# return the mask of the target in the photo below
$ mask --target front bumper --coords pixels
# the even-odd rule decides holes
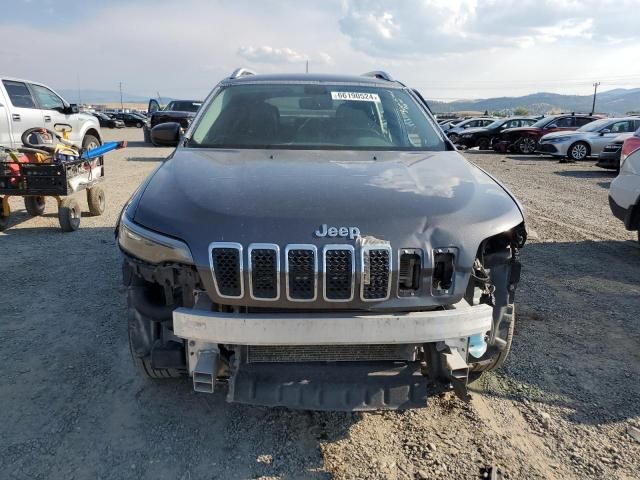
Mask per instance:
[[[597,161],[596,166],[607,169],[615,169],[619,168],[620,156],[620,149],[614,151],[610,151],[604,150],[600,154]]]
[[[491,329],[493,308],[487,305],[470,306],[464,300],[450,309],[399,314],[367,314],[345,313],[341,314],[275,313],[223,313],[202,309],[177,308],[173,314],[173,334],[186,340],[189,373],[196,391],[211,393],[223,370],[228,376],[228,402],[312,410],[353,411],[418,408],[426,405],[429,383],[443,381],[440,377],[431,377],[431,371],[442,371],[456,392],[465,399],[469,367],[467,357],[471,335],[483,338]],[[340,348],[365,350],[364,345],[381,346],[390,344],[412,348],[421,346],[428,355],[429,377],[425,376],[424,363],[419,357],[401,360],[367,358],[354,361],[350,358],[338,360],[317,359],[287,360],[280,357],[253,361],[251,352],[264,346],[272,350],[295,348],[297,353],[321,349],[325,346],[345,346]],[[228,368],[220,367],[224,353],[235,352],[228,361]]]
[[[548,154],[556,156],[566,156],[568,148],[570,144],[569,142],[557,143],[542,143],[539,141],[536,147],[536,151],[539,153]]]
[[[470,306],[463,300],[450,309],[419,312],[365,315],[293,313],[271,314],[246,314],[224,313],[184,308],[177,308],[173,314],[174,334],[181,338],[219,344],[244,345],[330,345],[431,343],[453,338],[467,337],[477,334],[484,334],[491,329],[493,310],[489,305]]]

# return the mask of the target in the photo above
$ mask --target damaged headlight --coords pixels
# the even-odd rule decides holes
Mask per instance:
[[[120,220],[118,232],[118,240],[120,248],[133,256],[150,263],[156,264],[166,262],[175,262],[189,264],[194,263],[189,247],[182,241],[162,235],[142,227],[134,223],[124,214],[123,214]]]

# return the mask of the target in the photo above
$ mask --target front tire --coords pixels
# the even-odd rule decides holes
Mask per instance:
[[[6,215],[3,206],[3,202],[6,200],[2,197],[0,197],[0,231],[4,231],[8,226],[9,225],[10,209],[8,205],[7,203],[7,210]]]
[[[24,202],[25,208],[30,215],[34,217],[40,216],[44,213],[46,200],[44,196],[28,196],[24,198]]]
[[[87,200],[89,208],[90,214],[93,216],[100,216],[104,212],[106,205],[106,200],[104,190],[100,186],[97,186],[87,189]]]
[[[588,143],[582,142],[577,142],[572,145],[568,148],[567,154],[568,158],[573,161],[580,161],[586,159],[589,155],[590,152]]]
[[[477,140],[476,146],[477,145],[479,150],[489,150],[490,148],[490,139],[486,137],[482,137]]]
[[[517,147],[518,153],[524,154],[526,155],[534,153],[536,146],[536,142],[534,138],[530,137],[523,137],[517,142]]]
[[[146,281],[132,273],[127,288],[128,335],[130,351],[133,363],[137,370],[148,378],[157,379],[175,378],[184,376],[187,371],[171,368],[155,368],[152,364],[152,356],[151,352],[154,345],[163,344],[163,323],[170,322],[172,318],[172,308],[164,305],[163,290],[161,286]]]
[[[63,199],[60,203],[58,211],[58,216],[60,225],[63,232],[70,232],[75,231],[79,228],[81,220],[81,211],[79,203],[73,198],[68,197]]]
[[[101,143],[99,139],[92,135],[86,135],[83,140],[82,147],[85,150],[90,150],[94,148],[96,148],[101,145]]]
[[[469,382],[473,382],[480,378],[483,372],[499,369],[505,362],[510,352],[516,323],[516,312],[515,305],[508,305],[502,321],[508,320],[510,322],[506,338],[506,344],[504,350],[498,350],[490,346],[483,356],[470,365],[469,378]]]

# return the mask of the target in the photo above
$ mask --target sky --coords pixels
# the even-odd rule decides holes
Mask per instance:
[[[430,99],[447,100],[521,95],[542,91],[570,94],[592,94],[594,81],[601,81],[600,90],[640,87],[640,0],[325,0],[319,1],[289,0],[0,0],[0,74],[40,81],[56,89],[117,90],[121,81],[126,93],[145,96],[204,98],[217,82],[242,65],[260,73],[303,72],[308,59],[310,72],[358,74],[372,70],[384,70]]]

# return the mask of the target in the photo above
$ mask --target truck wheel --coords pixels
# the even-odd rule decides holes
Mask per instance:
[[[97,147],[101,145],[101,143],[95,136],[91,135],[86,135],[83,140],[82,147],[85,150],[90,150]]]
[[[501,351],[490,347],[484,355],[476,361],[470,364],[469,379],[470,383],[479,379],[483,372],[497,369],[502,367],[510,352],[516,321],[516,316],[515,305],[510,305],[504,315],[510,317],[510,325],[507,334],[505,348]]]
[[[0,197],[0,231],[3,231],[8,227],[10,214],[10,210],[8,205],[7,203],[7,208],[5,213],[3,206],[3,201],[4,201],[3,197]]]
[[[87,189],[87,200],[89,208],[91,215],[96,216],[100,216],[104,212],[106,205],[105,194],[103,189],[99,185],[91,188]]]
[[[171,319],[172,310],[164,305],[163,289],[158,285],[146,281],[132,274],[127,288],[128,318],[128,333],[130,352],[135,367],[148,378],[159,379],[181,377],[185,375],[186,371],[170,368],[153,368],[151,358],[151,350],[154,344],[162,343],[162,322]]]
[[[44,196],[28,196],[24,198],[24,203],[26,211],[32,216],[39,216],[43,214],[45,210],[45,204],[46,200]]]
[[[79,228],[81,219],[81,212],[79,203],[74,198],[68,197],[61,200],[58,211],[59,224],[64,232],[69,232],[77,230]]]

